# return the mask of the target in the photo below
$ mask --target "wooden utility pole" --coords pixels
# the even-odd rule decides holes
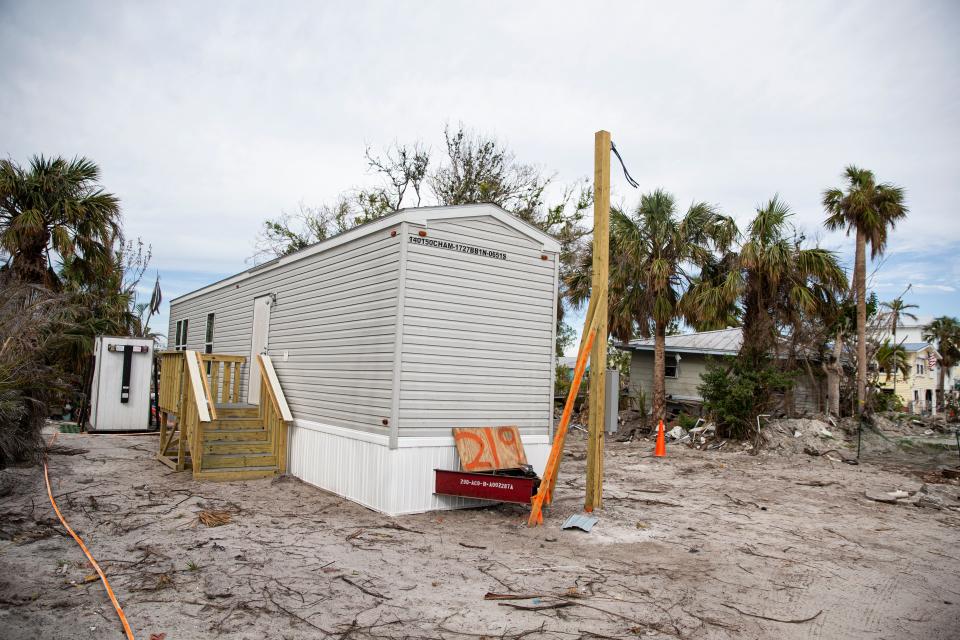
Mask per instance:
[[[595,165],[593,255],[591,298],[597,318],[597,334],[594,340],[590,357],[589,398],[589,407],[586,491],[584,507],[587,512],[602,507],[605,389],[608,322],[609,242],[610,176],[611,134],[602,130],[595,133]]]

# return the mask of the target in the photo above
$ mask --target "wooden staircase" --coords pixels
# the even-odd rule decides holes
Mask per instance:
[[[228,405],[216,407],[217,419],[202,424],[203,440],[200,472],[194,474],[195,479],[212,480],[239,480],[276,476],[280,471],[270,433],[259,413],[259,408],[254,405]]]
[[[177,470],[191,468],[195,479],[217,481],[244,480],[268,477],[284,474],[286,465],[286,432],[291,416],[269,356],[261,355],[257,359],[262,379],[261,402],[259,406],[238,402],[241,367],[246,359],[241,356],[226,356],[183,351],[160,354],[170,361],[161,363],[161,439],[158,460]],[[164,373],[168,374],[166,394],[164,382]],[[221,366],[225,369],[223,376],[216,369]],[[212,363],[204,372],[204,362]],[[175,379],[177,370],[181,375],[179,381]]]

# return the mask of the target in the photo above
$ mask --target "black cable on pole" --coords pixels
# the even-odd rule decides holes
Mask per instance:
[[[615,143],[611,139],[611,150],[618,159],[624,172],[625,178],[630,186],[635,188],[639,188],[639,183],[632,177],[627,169],[623,160],[616,147]]]

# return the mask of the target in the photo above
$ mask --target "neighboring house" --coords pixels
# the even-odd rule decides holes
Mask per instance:
[[[572,381],[576,367],[577,359],[576,357],[571,357],[564,356],[556,358],[556,366],[565,368],[564,373],[566,381],[568,382]],[[585,375],[590,372],[589,359],[585,367]]]
[[[702,384],[701,375],[706,371],[708,359],[726,356],[734,356],[739,352],[742,342],[742,331],[739,327],[720,330],[670,336],[666,336],[665,373],[665,389],[668,402],[687,403],[703,403],[698,387]],[[654,350],[654,339],[642,339],[618,346],[631,351],[630,378],[630,396],[635,400],[643,395],[648,409],[652,401]],[[818,375],[812,382],[807,375],[799,377],[794,388],[794,410],[798,412],[817,412],[826,410],[826,381]]]
[[[936,412],[935,398],[938,381],[938,363],[939,355],[933,346],[925,342],[903,342],[902,346],[907,354],[910,374],[906,379],[898,372],[895,386],[892,374],[888,379],[886,374],[881,374],[879,380],[881,391],[889,393],[896,393],[900,398],[903,405],[909,412],[917,413]],[[898,343],[900,337],[898,329]]]
[[[918,320],[902,319],[897,328],[896,342],[905,346],[908,344],[926,344],[923,335],[925,327],[931,323],[934,318],[931,316],[918,316]],[[957,383],[960,383],[960,372],[958,367],[953,367],[946,370],[945,375],[944,387],[946,391],[954,389]],[[880,341],[887,340],[893,341],[893,337],[888,331],[881,336]]]
[[[556,361],[557,366],[565,367],[568,371],[567,378],[572,379],[574,370],[576,366],[577,358],[575,357],[569,357],[563,356],[557,358]]]

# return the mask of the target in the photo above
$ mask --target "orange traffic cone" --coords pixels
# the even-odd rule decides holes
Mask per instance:
[[[661,419],[659,423],[654,454],[655,457],[665,457],[666,455],[665,436],[664,425]]]

